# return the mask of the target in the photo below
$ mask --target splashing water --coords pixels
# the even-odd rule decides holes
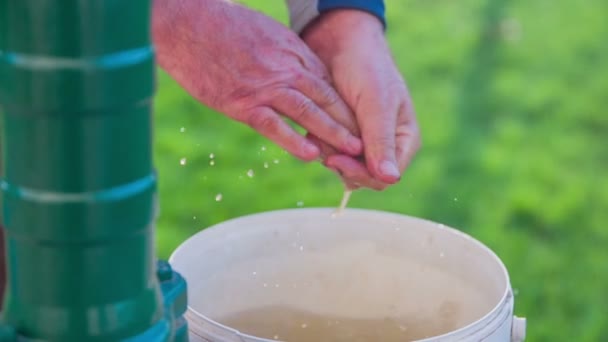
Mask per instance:
[[[221,201],[223,197],[221,193],[220,193],[215,196],[215,200],[218,202]]]
[[[299,207],[303,207],[304,203],[303,201],[299,201],[295,204]]]
[[[264,162],[263,166],[265,167],[263,168],[268,168],[269,167],[269,163],[268,162]]]
[[[254,171],[251,169],[250,168],[247,172],[247,176],[250,178],[253,178],[255,174],[254,175]]]
[[[187,162],[187,159],[185,158],[181,158],[180,160],[180,164],[181,166],[185,166]]]
[[[346,188],[339,206],[336,211],[335,210],[331,217],[336,217],[343,214],[344,211],[349,201],[352,191],[347,188]]]
[[[274,159],[273,163],[275,164],[279,164],[280,160],[279,162],[279,159]]]
[[[214,159],[215,156],[214,153],[210,153],[209,156],[210,159]]]
[[[185,127],[181,127],[180,129],[180,133],[184,133],[186,130],[186,128]]]
[[[209,164],[210,166],[214,166],[215,164],[215,160],[210,160]]]

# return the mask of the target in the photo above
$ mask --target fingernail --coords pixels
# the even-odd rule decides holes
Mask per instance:
[[[385,176],[393,178],[396,180],[400,179],[400,173],[396,165],[393,163],[389,161],[384,161],[380,163],[379,167],[379,171]]]
[[[354,155],[359,155],[362,151],[362,143],[360,139],[353,136],[352,136],[347,139],[347,143],[348,151]]]

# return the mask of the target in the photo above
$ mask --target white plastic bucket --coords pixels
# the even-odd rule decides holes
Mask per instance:
[[[506,268],[497,256],[481,243],[458,231],[436,223],[402,215],[369,210],[349,209],[338,216],[332,216],[333,208],[273,211],[230,220],[199,232],[181,245],[170,258],[171,265],[185,277],[188,283],[189,308],[187,314],[191,342],[268,342],[282,339],[280,334],[257,337],[246,333],[271,323],[262,312],[252,320],[248,331],[239,331],[219,323],[240,312],[255,312],[264,308],[290,308],[283,319],[293,311],[307,313],[301,322],[291,322],[312,333],[320,321],[306,322],[311,317],[331,317],[338,324],[350,324],[357,329],[364,329],[366,322],[381,320],[387,324],[397,323],[404,334],[400,341],[487,341],[496,342],[523,341],[525,334],[525,320],[513,316],[513,296]],[[352,335],[344,340],[376,342],[384,337]],[[334,342],[328,337],[316,337],[314,342]]]

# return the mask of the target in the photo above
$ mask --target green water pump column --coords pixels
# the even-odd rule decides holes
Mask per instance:
[[[154,63],[150,37],[150,0],[0,0],[0,94],[2,165],[0,176],[2,212],[2,221],[5,231],[8,282],[0,329],[0,341],[64,342],[125,341],[187,341],[186,323],[182,316],[186,308],[186,284],[166,263],[155,261],[154,238],[154,221],[156,213],[156,180],[152,163],[152,133],[151,115],[154,86]]]

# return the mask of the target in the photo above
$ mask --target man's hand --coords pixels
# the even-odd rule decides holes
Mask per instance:
[[[356,133],[356,124],[352,119],[352,113],[329,83],[329,76],[324,65],[295,33],[271,18],[237,4],[222,0],[155,0],[153,12],[153,36],[159,64],[181,84],[190,94],[203,103],[237,120],[247,124],[294,155],[304,160],[312,160],[318,157],[320,152],[317,146],[291,128],[282,118],[281,114],[291,119],[335,149],[350,156],[356,156],[362,153],[362,141],[348,130]]]
[[[339,172],[350,187],[354,188],[362,186],[381,190],[399,181],[402,172],[407,167],[420,145],[420,135],[411,100],[404,81],[395,65],[385,39],[382,24],[377,18],[365,12],[354,10],[340,9],[324,13],[305,29],[302,35],[303,39],[308,45],[321,59],[329,70],[331,77],[338,92],[354,112],[363,140],[365,161],[332,151],[327,145],[323,147],[326,166]]]

